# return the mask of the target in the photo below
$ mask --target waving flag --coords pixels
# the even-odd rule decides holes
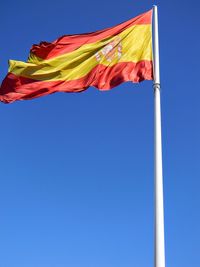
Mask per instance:
[[[52,42],[42,42],[38,45],[33,45],[27,62],[9,60],[9,70],[7,75],[3,81],[0,90],[0,102],[9,103],[18,100],[30,99],[46,95],[57,92],[80,92],[86,90],[89,86],[93,86],[101,90],[108,90],[126,81],[139,82],[146,80],[152,80],[152,31],[151,27],[152,15],[152,10],[149,11],[130,20],[113,27],[99,31],[85,34],[65,35]]]

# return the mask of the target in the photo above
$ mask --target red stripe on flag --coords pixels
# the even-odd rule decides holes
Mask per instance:
[[[65,35],[59,38],[53,42],[41,42],[41,43],[37,45],[33,45],[31,49],[31,53],[42,59],[49,59],[58,56],[62,54],[71,52],[85,44],[93,43],[106,38],[109,37],[114,36],[120,33],[129,27],[133,26],[134,25],[151,24],[152,14],[152,10],[149,11],[116,26],[102,30],[90,33],[83,34],[69,35]]]
[[[85,76],[81,78],[75,80],[67,81],[38,81],[31,79],[17,76],[11,73],[7,75],[2,84],[0,91],[0,101],[6,103],[10,103],[19,100],[31,99],[42,96],[50,94],[57,92],[80,92],[86,90],[89,86],[93,86],[101,90],[109,90],[114,87],[126,81],[130,81],[138,83],[144,80],[152,80],[153,75],[152,68],[152,61],[141,61],[137,63],[129,62],[119,63],[111,67],[99,64],[93,69]]]

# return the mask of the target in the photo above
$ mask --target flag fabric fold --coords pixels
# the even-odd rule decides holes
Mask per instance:
[[[63,36],[51,43],[45,42],[32,46],[27,62],[23,62],[14,60],[10,60],[8,73],[2,83],[0,90],[0,101],[6,103],[10,103],[15,101],[35,98],[57,92],[80,92],[85,90],[92,85],[100,90],[108,90],[126,81],[136,82],[140,82],[144,80],[152,80],[153,76],[152,57],[152,31],[151,27],[152,15],[152,10],[149,11],[130,20],[113,27],[99,31],[85,34],[67,35]]]

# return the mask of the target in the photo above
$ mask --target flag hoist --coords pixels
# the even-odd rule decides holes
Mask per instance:
[[[32,46],[29,56],[26,62],[10,60],[8,73],[1,85],[0,92],[0,102],[9,103],[19,100],[24,100],[31,99],[57,92],[81,92],[92,86],[102,91],[109,90],[118,85],[124,82],[129,81],[136,83],[146,80],[154,80],[154,122],[155,138],[154,142],[155,164],[155,251],[155,267],[165,267],[164,226],[163,192],[162,159],[161,120],[160,95],[159,55],[158,32],[158,24],[157,5],[151,10],[116,26],[98,31],[84,34],[64,35],[52,42],[43,42]],[[152,12],[153,14],[153,29],[154,37],[153,48],[154,53],[152,53]]]

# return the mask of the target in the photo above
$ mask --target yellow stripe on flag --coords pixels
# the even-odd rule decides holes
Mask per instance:
[[[24,62],[11,60],[10,65],[9,72],[22,77],[38,80],[53,81],[65,80],[66,81],[78,79],[88,74],[93,68],[99,64],[102,64],[106,66],[112,66],[119,62],[134,62],[136,63],[143,60],[152,61],[152,56],[151,25],[147,24],[145,25],[135,25],[128,28],[116,36],[107,38],[97,42],[89,44],[85,44],[75,51],[46,60],[41,59],[32,54],[30,56],[28,62]]]

